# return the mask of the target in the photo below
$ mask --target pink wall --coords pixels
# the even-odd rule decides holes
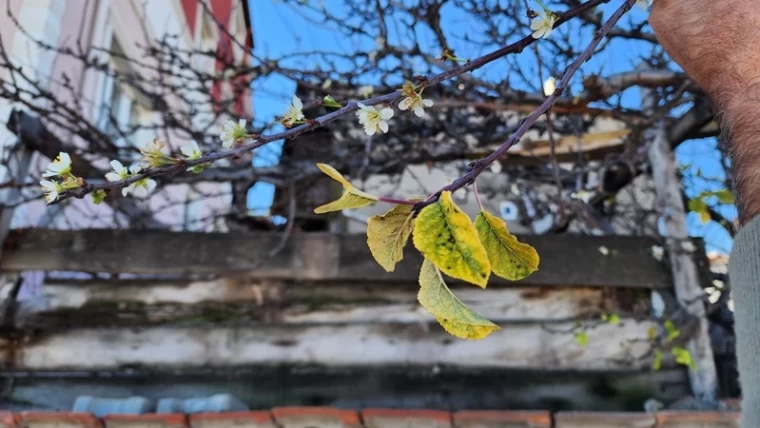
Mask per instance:
[[[50,0],[54,2],[64,2],[65,8],[60,9],[60,25],[57,40],[47,42],[76,47],[77,40],[85,51],[92,45],[102,46],[104,30],[104,7],[110,8],[110,23],[117,38],[128,56],[142,58],[143,56],[136,46],[148,44],[149,22],[143,21],[135,0]],[[97,114],[96,102],[101,88],[102,73],[84,70],[79,60],[66,55],[55,55],[49,70],[43,73],[51,76],[49,89],[54,92],[66,103],[94,122]],[[174,11],[183,15],[179,21],[185,28],[184,35],[190,48],[194,47],[193,38],[197,13],[201,12],[196,0],[160,0],[167,1],[160,6],[175,6]],[[113,212],[104,205],[96,207],[86,200],[73,202],[67,212],[82,210],[95,213],[102,219],[94,226],[91,221],[62,224],[57,222],[57,227],[114,227]],[[13,227],[36,226],[47,210],[43,202],[36,201],[19,210]],[[147,203],[154,209],[165,207],[167,199],[182,200],[187,197],[187,185],[168,186],[166,192],[153,198]],[[218,197],[196,205],[197,216],[207,216],[228,206],[230,197]],[[0,34],[4,46],[11,47],[17,34],[16,28],[8,19],[3,6],[0,15]],[[232,0],[213,0],[211,4],[215,16],[225,25],[229,25]],[[177,208],[160,209],[156,217],[166,224],[179,224],[187,213]],[[250,91],[245,91],[238,102],[240,116],[250,117]],[[62,129],[50,129],[65,140],[81,145],[86,143]],[[18,17],[22,6],[26,6],[22,0],[8,0],[11,13]],[[43,158],[36,161],[32,171],[39,175],[49,161]],[[62,87],[63,74],[69,78],[75,94]],[[229,40],[224,36],[219,39],[219,48],[228,49]],[[207,183],[202,190],[209,191],[209,186],[227,188],[228,184]],[[172,135],[175,146],[185,143]],[[77,97],[85,101],[78,106],[73,102]],[[138,70],[143,73],[151,73],[145,70]]]

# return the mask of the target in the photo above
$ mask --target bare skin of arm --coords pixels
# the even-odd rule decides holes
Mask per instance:
[[[743,397],[741,423],[741,428],[754,428],[760,426],[760,217],[760,105],[760,9],[760,0],[655,0],[649,21],[664,48],[700,86],[705,89],[716,105],[723,130],[722,141],[730,153],[735,196],[740,222],[745,226],[736,237],[729,267],[732,292],[735,304],[735,329],[737,340],[737,358]]]
[[[746,223],[760,214],[760,3],[756,0],[655,0],[650,16],[650,23],[666,51],[709,95],[717,106],[724,131],[724,143],[731,154],[737,206],[741,223]]]

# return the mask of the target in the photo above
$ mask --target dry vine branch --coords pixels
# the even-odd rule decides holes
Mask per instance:
[[[214,153],[191,160],[182,160],[171,166],[147,169],[126,179],[98,184],[85,183],[82,187],[68,191],[59,196],[58,202],[73,197],[81,198],[94,191],[118,189],[146,178],[177,174],[193,166],[211,163],[223,159],[235,157],[277,140],[295,138],[304,133],[326,125],[359,109],[358,104],[352,100],[340,109],[283,132],[257,137],[251,142],[227,151]],[[589,58],[604,36],[631,7],[635,0],[627,0],[624,4],[596,34],[586,51],[570,66],[553,94],[536,110],[526,119],[514,135],[489,157],[475,163],[471,171],[467,174],[441,190],[456,190],[470,183],[488,166],[503,155],[559,97],[580,65]],[[421,86],[428,87],[479,68],[487,64],[510,54],[521,53],[523,49],[537,41],[531,35],[522,40],[478,58],[460,66],[428,78],[419,79]],[[590,9],[611,0],[592,0],[561,14],[555,24],[555,28]],[[392,104],[400,99],[402,95],[399,90],[389,94],[371,98],[363,102],[365,105]],[[435,201],[440,193],[439,191],[419,206]]]

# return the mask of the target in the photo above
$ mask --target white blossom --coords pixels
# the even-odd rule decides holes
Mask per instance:
[[[557,20],[557,15],[548,10],[541,9],[537,12],[537,16],[532,20],[530,28],[534,31],[532,35],[535,39],[545,38],[549,37]]]
[[[598,249],[601,254],[605,256],[607,256],[610,254],[610,250],[605,246],[600,246]]]
[[[107,181],[112,182],[127,179],[142,171],[140,165],[136,164],[133,165],[128,168],[119,161],[117,160],[113,160],[109,163],[114,171],[107,173],[105,177]],[[145,197],[154,189],[156,185],[155,181],[149,178],[143,178],[122,188],[122,195],[127,196],[131,193],[138,197]]]
[[[120,161],[116,160],[111,160],[110,164],[113,170],[105,175],[106,181],[113,182],[128,178],[131,174],[130,173],[129,168],[125,167]],[[135,166],[139,172],[139,166]]]
[[[197,142],[193,140],[180,148],[181,153],[185,156],[187,160],[193,160],[200,159],[203,155],[203,154]],[[201,173],[206,168],[207,164],[200,164],[190,167],[186,170],[196,173]]]
[[[553,77],[549,77],[543,84],[543,89],[544,95],[548,97],[550,96],[555,92],[556,88],[556,79]]]
[[[323,83],[321,87],[323,90],[327,90],[331,88],[332,84],[333,83],[331,79],[327,78]]]
[[[150,166],[159,167],[166,164],[166,157],[162,151],[166,144],[155,137],[153,140],[144,144],[140,149],[140,151],[143,156],[143,160]]]
[[[63,186],[59,183],[55,181],[47,180],[41,180],[40,183],[46,202],[49,204],[57,200],[60,193],[64,191]]]
[[[412,83],[408,81],[406,81],[402,89],[402,95],[406,97],[399,104],[399,109],[403,111],[408,110],[412,110],[417,117],[423,117],[425,113],[424,108],[433,106],[433,101],[428,99],[423,99],[421,92],[417,92]]]
[[[60,152],[53,162],[48,165],[46,170],[43,174],[43,177],[53,177],[57,176],[62,177],[71,174],[71,159],[68,153],[64,152]]]
[[[281,117],[279,121],[285,126],[289,128],[291,127],[299,121],[303,120],[305,117],[302,111],[303,109],[303,103],[298,97],[294,95],[292,99],[292,104],[288,107],[288,111]]]
[[[225,121],[222,127],[222,132],[219,139],[222,141],[222,146],[227,149],[231,149],[239,141],[247,137],[247,132],[245,128],[247,120],[241,119],[236,123],[231,120]]]
[[[361,86],[358,90],[358,94],[363,97],[366,98],[370,97],[374,92],[374,87],[371,85],[363,85],[365,86]]]
[[[144,178],[137,181],[122,189],[122,195],[127,196],[130,192],[136,197],[140,198],[144,198],[148,196],[156,187],[156,182],[152,179],[148,178]]]
[[[360,109],[356,113],[359,119],[360,124],[362,124],[366,133],[371,136],[375,134],[378,130],[385,133],[389,130],[387,120],[393,117],[393,110],[390,108],[379,108],[372,106],[367,106],[361,103],[357,103]]]
[[[202,152],[197,142],[193,140],[187,144],[180,147],[180,152],[189,160],[194,160],[202,157]]]

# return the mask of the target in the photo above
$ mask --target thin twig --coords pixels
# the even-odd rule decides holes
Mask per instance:
[[[424,201],[418,203],[414,209],[418,210],[437,201],[441,193],[445,191],[453,192],[473,183],[478,176],[494,162],[506,154],[508,150],[512,148],[542,115],[548,111],[565,90],[574,75],[583,63],[590,59],[596,48],[604,37],[615,25],[625,13],[629,11],[636,0],[626,0],[623,4],[610,18],[600,30],[596,32],[591,42],[584,51],[567,69],[558,84],[554,93],[549,96],[542,105],[522,121],[518,128],[500,147],[487,157],[472,163],[470,171],[450,184],[442,188]]]
[[[97,190],[106,190],[119,189],[146,178],[173,175],[180,173],[193,166],[211,163],[222,159],[236,157],[274,141],[286,139],[293,139],[307,132],[315,130],[358,110],[358,102],[350,101],[344,107],[312,120],[307,123],[282,132],[261,136],[251,136],[254,140],[249,143],[240,145],[230,150],[212,153],[193,160],[183,160],[173,165],[146,169],[126,179],[96,184],[86,183],[79,188],[70,190],[60,195],[57,202],[74,197],[80,198]],[[480,68],[510,54],[517,54],[538,40],[529,35],[516,42],[454,68],[430,77],[420,79],[419,84],[423,87],[431,86]],[[611,0],[591,0],[560,14],[554,28],[559,27],[573,18],[601,4],[607,3]],[[590,48],[592,52],[602,38],[635,0],[626,0],[625,10],[615,14],[595,36]],[[388,94],[368,99],[362,102],[366,105],[393,104],[403,96],[399,90]],[[482,162],[487,162],[486,166],[505,153],[514,143],[506,144]],[[581,64],[575,62],[566,74],[567,79],[563,78],[564,84],[557,88],[563,90],[568,80]],[[456,190],[467,184],[482,171],[482,167],[475,175],[468,174],[466,182],[460,182],[461,178],[453,183],[457,185]],[[557,98],[556,94],[546,101],[539,109],[541,115]],[[535,123],[532,114],[522,125]],[[590,51],[583,61],[591,55]],[[524,134],[526,129],[519,134]]]

